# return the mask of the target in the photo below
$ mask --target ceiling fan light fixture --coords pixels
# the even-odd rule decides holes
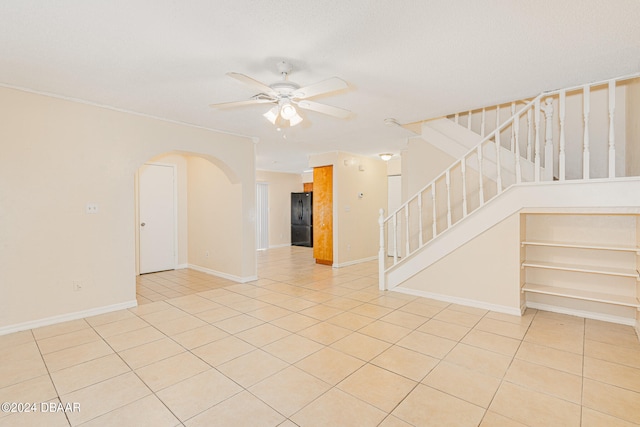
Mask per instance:
[[[393,156],[393,154],[391,153],[381,153],[383,154],[379,154],[379,156],[383,161],[387,161],[391,159]]]
[[[296,113],[289,121],[291,127],[292,125],[292,127],[298,124],[303,121],[303,119],[296,111]]]
[[[275,106],[272,108],[263,115],[268,120],[273,124],[275,125],[278,116],[279,110],[279,106]]]
[[[287,102],[282,104],[280,111],[280,114],[284,120],[290,120],[294,117],[297,116],[297,112],[295,108],[291,103]]]

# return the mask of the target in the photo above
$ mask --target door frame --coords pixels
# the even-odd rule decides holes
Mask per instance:
[[[140,237],[140,169],[146,165],[154,166],[171,167],[173,174],[173,218],[174,216],[173,227],[174,255],[174,268],[178,270],[179,266],[178,263],[179,259],[178,254],[178,199],[177,166],[176,164],[156,162],[145,162],[136,170],[135,177],[135,222],[136,258],[136,264],[135,268],[136,272],[136,276],[140,276],[140,248],[141,250]]]
[[[268,198],[269,190],[269,183],[265,181],[256,182],[256,247],[258,251],[265,250],[269,249],[270,244],[269,239],[269,196]],[[265,219],[266,227],[263,231],[266,235],[266,247],[262,248],[258,248],[259,244],[260,246],[261,237],[258,232],[261,228],[260,227],[260,219]],[[264,195],[266,202],[264,211],[260,211],[260,205],[258,201],[259,192],[258,187],[263,186],[260,188],[267,189]]]

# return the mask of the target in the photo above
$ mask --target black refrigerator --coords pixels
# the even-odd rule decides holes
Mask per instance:
[[[312,192],[308,192],[304,193],[291,193],[291,245],[311,247],[313,246],[313,232],[312,201]]]

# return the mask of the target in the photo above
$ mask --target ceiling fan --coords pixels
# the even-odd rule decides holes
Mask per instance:
[[[214,104],[209,105],[215,108],[230,108],[256,104],[268,103],[277,104],[263,115],[274,125],[280,121],[288,121],[289,126],[294,126],[303,121],[296,108],[313,111],[339,118],[347,119],[352,113],[348,110],[312,101],[307,99],[317,96],[348,88],[348,84],[343,80],[337,77],[333,77],[311,85],[303,87],[287,79],[293,67],[283,60],[276,65],[283,79],[270,85],[264,84],[243,74],[232,72],[227,73],[227,75],[260,92],[247,100]]]

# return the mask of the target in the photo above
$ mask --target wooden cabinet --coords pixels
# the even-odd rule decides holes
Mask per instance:
[[[522,272],[521,287],[527,306],[545,310],[556,311],[636,326],[640,307],[639,264],[638,232],[640,221],[638,215],[608,214],[523,214],[522,222],[521,247]]]
[[[329,265],[333,265],[333,166],[314,167],[313,178],[313,188],[314,192],[313,205],[313,252],[316,263]]]

